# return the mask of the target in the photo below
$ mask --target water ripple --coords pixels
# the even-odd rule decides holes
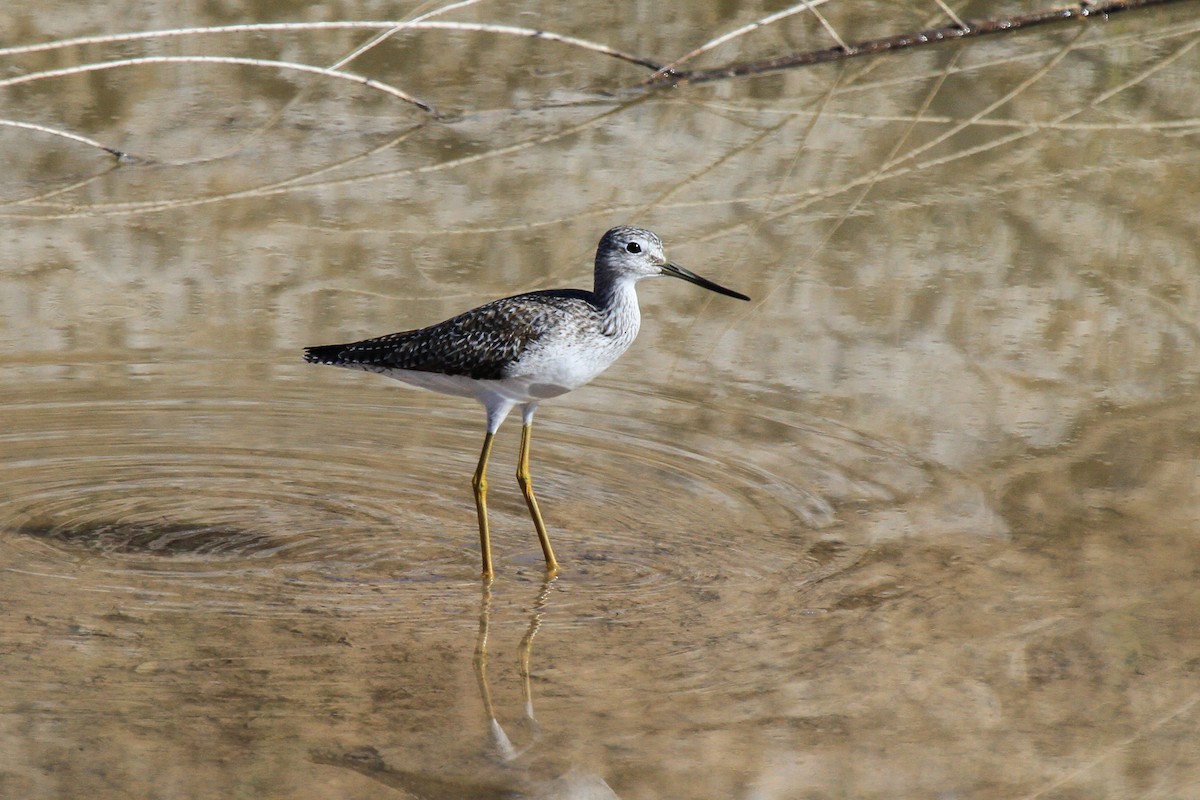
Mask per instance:
[[[257,383],[260,394],[227,398],[194,384],[118,397],[83,385],[77,397],[65,396],[60,385],[53,402],[43,402],[35,392],[0,402],[0,410],[12,423],[2,437],[8,491],[0,504],[0,542],[11,569],[65,578],[91,573],[98,591],[127,595],[124,602],[163,610],[200,608],[247,614],[370,613],[396,619],[463,610],[462,586],[477,581],[478,547],[469,482],[481,440],[482,414],[467,402],[353,382],[309,387],[293,380]],[[604,384],[544,409],[535,434],[533,468],[540,500],[564,567],[558,609],[565,619],[651,619],[662,613],[713,612],[723,585],[745,585],[799,563],[816,530],[831,524],[848,496],[891,498],[921,473],[895,457],[892,483],[855,479],[853,460],[878,461],[883,450],[871,442],[850,443],[845,432],[795,426],[746,410],[714,416],[700,404],[661,389]],[[517,424],[510,424],[498,438],[490,476],[493,540],[498,573],[524,582],[540,580],[542,555],[514,479]],[[415,590],[428,602],[403,602]]]

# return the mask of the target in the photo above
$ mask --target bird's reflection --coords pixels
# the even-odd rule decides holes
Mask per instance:
[[[350,768],[389,786],[400,789],[423,800],[450,800],[456,798],[522,800],[620,800],[600,776],[573,768],[548,778],[529,763],[542,738],[542,730],[535,716],[531,677],[534,641],[542,625],[556,576],[548,576],[542,583],[532,604],[526,629],[518,647],[518,667],[522,685],[523,707],[521,746],[516,746],[499,721],[488,678],[488,642],[491,623],[492,581],[482,581],[478,631],[475,645],[474,664],[487,730],[486,750],[467,774],[448,774],[427,769],[407,770],[393,767],[374,746],[312,753],[314,761]]]

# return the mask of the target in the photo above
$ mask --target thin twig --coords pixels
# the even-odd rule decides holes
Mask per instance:
[[[941,9],[954,23],[958,27],[964,31],[968,30],[969,26],[948,6],[944,0],[934,0]]]
[[[1054,790],[1094,768],[1115,754],[1127,752],[1133,744],[1179,717],[1187,713],[1200,702],[1200,694],[1194,694],[1170,712],[1140,727],[1123,740],[1110,743],[1087,761],[1024,797],[1023,800],[1035,800]]]
[[[428,112],[436,114],[436,110],[430,105],[388,84],[356,74],[299,63],[240,57],[212,56],[152,56],[93,63],[27,74],[0,80],[0,89],[38,80],[68,76],[123,67],[171,63],[209,63],[233,65],[263,67],[312,73],[357,83],[399,98]]]
[[[1119,93],[1136,85],[1180,58],[1200,44],[1200,40],[1192,39],[1170,55],[1121,84],[1102,93],[1082,107],[1075,107],[1055,117],[1043,125],[1015,131],[992,140],[913,164],[891,167],[882,175],[865,175],[829,189],[807,191],[788,207],[768,214],[755,215],[752,223],[756,225],[799,211],[872,181],[894,180],[911,174],[923,174],[932,169],[1005,146],[1058,126],[1071,118],[1097,106]],[[702,243],[728,234],[731,230],[747,226],[751,222],[743,222],[696,237],[694,241]],[[906,156],[897,163],[911,160]],[[1070,43],[1069,48],[1076,49],[1075,43]]]
[[[809,0],[780,11],[734,30],[709,41],[658,69],[651,77],[651,81],[674,71],[679,65],[732,40],[790,16],[809,10],[816,5],[826,3],[830,0]]]
[[[595,42],[548,31],[505,25],[425,20],[408,22],[398,21],[342,21],[295,23],[264,23],[185,28],[84,37],[0,49],[0,57],[4,57],[72,47],[110,44],[141,40],[214,34],[357,29],[407,30],[430,29],[501,34],[556,42],[602,54],[655,70],[661,67],[659,63]]]
[[[423,22],[433,17],[480,2],[480,0],[460,0],[459,2],[450,4],[418,16],[408,22],[400,22],[379,34],[329,67],[332,69],[339,69],[393,36],[407,27],[411,27],[413,24]]]
[[[305,88],[300,88],[289,101],[278,108],[271,116],[239,141],[219,153],[203,160],[208,161],[226,157],[230,154],[240,150],[272,128],[297,103],[305,96]],[[391,28],[378,34],[326,68],[336,70],[340,69],[400,31],[405,23],[399,23]],[[438,8],[414,18],[413,22],[420,22],[441,14],[480,2],[480,0],[461,0],[459,2]]]
[[[899,157],[891,153],[879,171],[879,175],[885,175],[901,165],[934,148],[972,126],[1009,102],[1025,93],[1030,87],[1047,76],[1057,64],[1073,52],[1075,43],[1085,31],[1080,28],[1074,39],[1058,50],[1053,57],[1043,64],[1032,74],[1023,80],[1000,97],[988,104],[970,117],[956,124]]]
[[[84,205],[43,204],[44,208],[63,209],[63,213],[38,213],[37,219],[64,219],[85,216],[108,216],[155,213],[167,210],[195,207],[250,197],[264,197],[305,190],[327,189],[331,187],[363,184],[380,180],[395,180],[401,177],[442,172],[536,148],[600,125],[607,119],[622,112],[626,105],[618,104],[579,123],[539,136],[497,148],[431,164],[312,183],[299,183],[305,176],[295,176],[263,186],[198,197],[194,196],[171,200],[132,201],[116,203],[96,203]],[[17,216],[28,217],[33,215],[14,215],[0,213],[0,219]]]
[[[804,3],[826,31],[834,40],[841,49],[845,51],[849,49],[846,43],[833,27],[815,7],[811,0],[804,0]]]
[[[1200,129],[1200,116],[1170,120],[1117,122],[1071,122],[1052,126],[1042,122],[999,118],[973,120],[972,125],[977,128],[1048,129],[1063,131],[1092,131],[1111,132],[1127,130],[1147,132],[1158,131],[1178,131],[1187,132]],[[743,115],[780,116],[815,115],[811,109],[779,104],[766,108],[728,101],[706,101],[697,105],[711,110]],[[869,123],[905,123],[913,120],[912,114],[884,114],[825,111],[823,117],[833,119]],[[942,115],[923,115],[919,121],[923,125],[954,125],[963,122],[965,118]]]
[[[135,160],[132,156],[125,152],[84,136],[66,131],[32,123],[0,119],[0,126],[19,128],[41,132],[89,145],[112,155],[120,162],[127,162]]]

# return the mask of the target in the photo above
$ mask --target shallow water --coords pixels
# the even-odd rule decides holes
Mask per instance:
[[[0,271],[0,797],[568,798],[1187,797],[1200,783],[1200,639],[1197,570],[1200,475],[1195,80],[1200,32],[1189,6],[618,102],[596,92],[637,83],[644,71],[574,47],[495,34],[421,29],[347,65],[455,113],[439,122],[393,96],[329,77],[241,65],[151,63],[3,86],[6,118],[87,136],[137,157],[123,164],[88,145],[24,128],[0,127],[4,259]],[[497,580],[481,587],[471,482],[484,418],[473,403],[299,361],[301,347],[420,326],[508,292],[588,283],[594,243],[608,226],[629,221],[658,230],[672,259],[755,298],[746,305],[673,280],[642,283],[643,333],[628,354],[594,384],[541,406],[534,435],[532,472],[563,572],[550,581],[514,479],[518,425],[500,431],[489,481]],[[634,6],[619,14],[479,4],[444,18],[542,27],[665,59],[767,12]],[[8,76],[149,55],[224,55],[332,65],[378,31],[310,30],[214,33],[20,53],[2,50]],[[103,33],[297,18],[286,8],[173,10],[126,2],[99,19],[68,4],[0,12],[11,46]],[[932,6],[824,6],[848,39],[894,32],[936,19]],[[828,44],[801,15],[700,57],[709,64]],[[419,11],[356,5],[321,9],[332,19],[396,19]]]

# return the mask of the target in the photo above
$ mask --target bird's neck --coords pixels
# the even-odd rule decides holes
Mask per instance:
[[[611,280],[597,271],[594,293],[598,299],[603,321],[603,331],[605,335],[627,337],[630,342],[636,336],[640,325],[640,313],[634,279],[626,277]]]

